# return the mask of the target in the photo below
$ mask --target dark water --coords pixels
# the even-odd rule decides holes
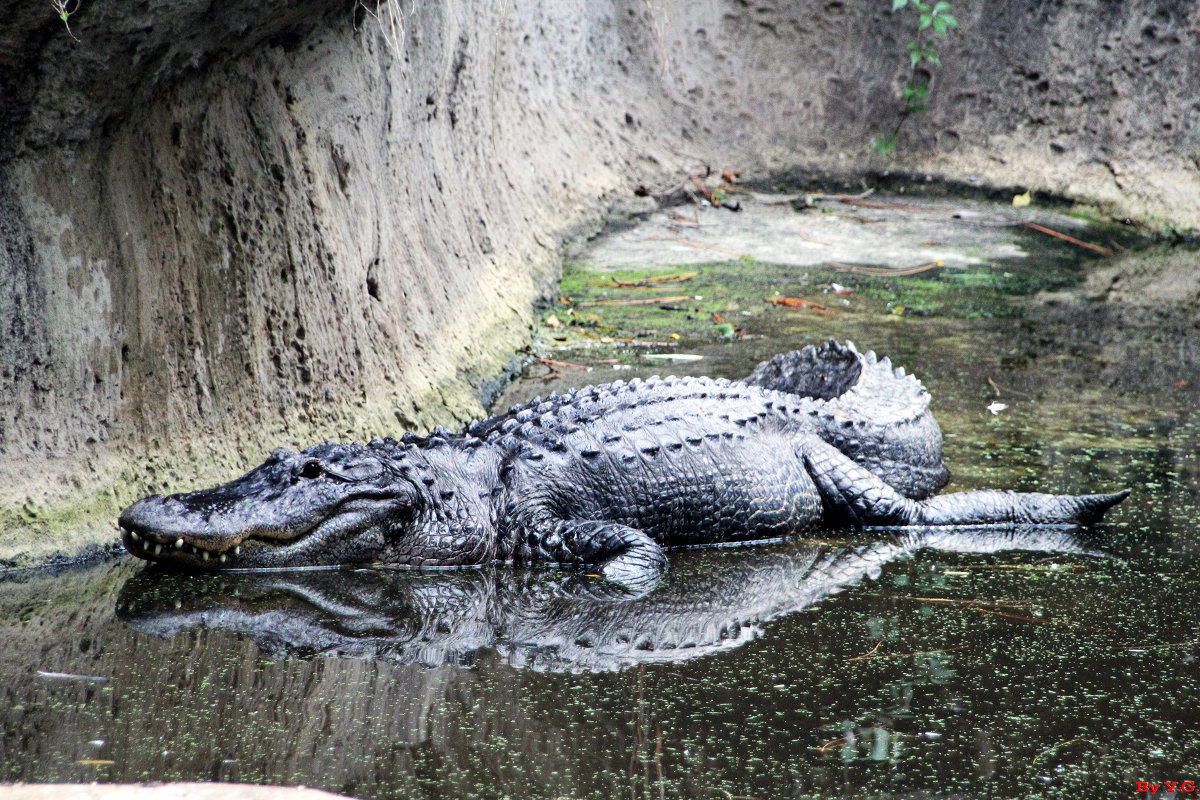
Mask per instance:
[[[1132,796],[1140,782],[1200,780],[1200,613],[1197,451],[1200,444],[1199,391],[1192,341],[1091,305],[1030,306],[1017,315],[909,317],[877,312],[827,318],[771,309],[743,323],[764,337],[730,345],[683,337],[680,350],[706,356],[685,370],[737,376],[772,352],[837,334],[890,355],[926,381],[944,431],[956,488],[994,487],[1075,492],[1130,487],[1135,493],[1104,525],[1074,538],[1060,532],[979,533],[955,538],[876,536],[675,554],[668,580],[643,599],[613,598],[565,573],[499,569],[465,572],[318,572],[196,578],[155,573],[128,559],[55,573],[22,573],[1,582],[0,781],[212,780],[313,786],[363,797],[542,798],[686,798]],[[633,369],[608,373],[614,350],[564,355],[598,365],[583,381],[673,371],[615,350]],[[559,383],[534,377],[508,395],[543,393]]]

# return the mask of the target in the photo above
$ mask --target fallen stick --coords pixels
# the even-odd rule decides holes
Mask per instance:
[[[827,200],[845,201],[848,200],[861,200],[866,198],[873,194],[875,190],[872,187],[857,195],[845,194],[823,194],[817,193],[805,195],[806,204],[811,205],[815,202]]]
[[[811,310],[824,316],[829,316],[840,313],[845,313],[843,309],[831,308],[821,304],[799,298],[789,297],[772,297],[768,298],[764,298],[764,302],[770,303],[774,305],[790,308]]]
[[[555,367],[566,367],[587,370],[588,366],[575,363],[560,361],[542,357],[538,357],[537,361],[545,365]]]
[[[698,244],[679,237],[665,236],[661,237],[650,237],[657,240],[673,241],[697,249],[713,251],[732,256],[737,259],[741,259],[745,254],[727,250],[712,246]]]
[[[1110,256],[1115,253],[1112,249],[1080,240],[1066,234],[1032,222],[1021,222],[1023,226],[1048,235],[1059,238],[1068,242],[1104,255]]]
[[[868,190],[858,195],[840,194],[817,194],[805,195],[806,202],[809,206],[821,201],[830,200],[857,207],[903,211],[947,211],[947,207],[927,205],[909,205],[889,203],[867,199],[875,190]]]
[[[857,207],[903,211],[924,211],[939,212],[952,210],[946,207],[927,205],[909,205],[886,203],[878,201],[868,200],[862,200],[850,198],[838,201],[845,204]]]
[[[944,266],[942,261],[938,260],[921,266],[900,269],[868,267],[837,262],[828,262],[830,266],[838,270],[859,274],[882,277],[894,276],[901,277],[913,275]]]
[[[661,286],[654,286],[632,283],[591,281],[589,285],[605,288],[637,290],[644,291],[677,291],[679,287]]]
[[[829,217],[836,219],[845,219],[857,222],[861,224],[874,224],[882,221],[880,220],[873,220],[860,215],[844,212],[835,212],[829,213]]]
[[[591,285],[614,288],[646,289],[659,288],[653,285],[665,283],[677,283],[685,281],[697,276],[699,272],[691,272],[687,273],[679,273],[666,275],[652,276],[633,281],[619,281],[614,279],[604,282],[599,281],[591,282]],[[669,286],[663,290],[669,290]]]
[[[592,301],[578,303],[576,307],[607,306],[643,305],[687,301],[693,300],[693,296],[673,296],[669,297],[661,297],[630,300],[614,300]]]
[[[828,247],[832,246],[831,244],[817,239],[812,238],[798,231],[792,231],[793,234],[802,240],[816,245]]]
[[[695,186],[713,206],[717,206],[718,204],[715,200],[713,195],[696,175],[688,175],[690,179]]]
[[[1114,633],[1114,629],[1075,623],[1066,620],[1050,618],[1041,618],[1016,614],[972,606],[969,606],[963,609],[1014,620],[1042,625],[1048,625],[1101,632]]]
[[[1001,387],[989,376],[986,380],[995,392],[998,398],[1002,392],[1005,392],[1019,396],[1029,398],[1029,394],[1021,392],[1017,390],[1006,387]]]

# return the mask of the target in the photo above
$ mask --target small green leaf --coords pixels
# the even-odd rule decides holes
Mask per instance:
[[[68,20],[69,15],[68,13],[64,11],[59,14],[59,17],[65,24]]]
[[[941,16],[932,17],[932,25],[937,34],[945,34],[947,27],[945,20]]]
[[[930,50],[924,54],[925,59],[930,62],[934,66],[941,67],[940,58],[934,51]]]
[[[952,4],[943,0],[936,3],[932,10],[934,15],[942,14],[952,9]]]
[[[955,17],[949,14],[945,14],[940,17],[946,24],[947,28],[958,28],[959,24]]]
[[[919,30],[924,30],[928,28],[932,23],[933,19],[931,15],[926,14],[922,14],[920,17]]]
[[[903,8],[907,6],[909,0],[893,0],[893,12]]]

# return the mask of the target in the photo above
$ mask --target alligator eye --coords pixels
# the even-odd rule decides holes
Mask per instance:
[[[300,478],[309,479],[315,479],[320,477],[324,474],[324,469],[320,461],[314,460],[309,460],[302,465],[297,473]]]

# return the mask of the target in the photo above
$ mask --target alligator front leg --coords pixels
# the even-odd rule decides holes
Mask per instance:
[[[799,446],[800,454],[822,497],[828,524],[862,527],[981,525],[1022,524],[1031,525],[1072,525],[1087,524],[1099,520],[1107,510],[1128,496],[1128,490],[1117,493],[1075,496],[1008,492],[987,490],[946,494],[918,502],[905,498],[878,478],[823,441],[807,437]]]
[[[667,568],[667,560],[661,546],[643,531],[614,522],[590,520],[559,520],[542,524],[550,528],[530,536],[527,560],[534,562],[567,563],[587,566],[588,571],[606,579],[633,588],[644,589],[653,585]]]

